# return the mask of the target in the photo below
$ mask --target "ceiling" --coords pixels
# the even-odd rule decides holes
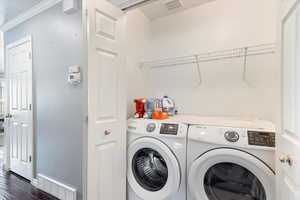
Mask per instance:
[[[148,18],[152,20],[169,15],[194,7],[216,0],[153,0],[141,7],[140,8],[145,14]],[[0,0],[0,27],[4,23],[9,21],[30,8],[37,4],[43,0]],[[129,1],[127,0],[109,0],[112,1],[118,1],[116,2]],[[173,7],[175,9],[169,9]],[[140,0],[134,0],[137,1],[142,1]]]
[[[41,2],[43,0],[0,0],[0,25],[14,18],[18,15],[22,13],[35,5]]]
[[[156,0],[141,7],[140,8],[149,19],[152,20],[169,15],[188,9],[194,7],[210,2],[211,2],[216,0]]]

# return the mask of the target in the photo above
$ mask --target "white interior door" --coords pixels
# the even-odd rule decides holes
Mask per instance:
[[[282,12],[283,13],[281,26],[282,34],[282,70],[283,86],[282,99],[283,104],[282,109],[283,117],[281,134],[279,134],[278,143],[278,154],[280,163],[278,166],[279,173],[278,186],[278,200],[288,199],[289,200],[300,200],[300,177],[299,173],[300,169],[300,94],[300,7],[299,0],[290,0],[285,2]]]
[[[7,55],[7,64],[9,84],[9,100],[8,129],[8,133],[10,140],[10,170],[30,180],[33,178],[33,166],[32,162],[33,148],[33,124],[32,101],[32,49],[31,38],[27,37],[10,45],[8,45],[6,49]]]
[[[87,200],[126,200],[126,101],[124,81],[125,71],[124,55],[123,48],[124,36],[125,16],[121,10],[105,0],[87,0],[88,16],[88,113],[89,117],[88,132],[88,150],[87,183]]]

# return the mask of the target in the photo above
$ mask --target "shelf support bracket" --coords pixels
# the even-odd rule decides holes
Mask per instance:
[[[243,81],[246,81],[247,65],[247,61],[248,51],[248,47],[244,48],[244,56],[243,71]]]
[[[199,83],[201,86],[202,82],[202,77],[200,65],[199,56],[197,55],[195,55],[195,57],[197,68],[199,80]]]

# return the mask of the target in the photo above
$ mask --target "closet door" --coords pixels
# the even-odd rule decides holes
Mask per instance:
[[[282,129],[278,137],[278,152],[277,152],[280,163],[278,165],[278,172],[279,177],[277,182],[278,186],[277,199],[280,200],[286,199],[291,200],[296,200],[300,199],[300,177],[299,173],[300,165],[300,108],[300,0],[287,0],[285,2],[281,24],[282,32],[282,79],[283,83],[282,92],[282,110],[283,118]]]
[[[121,10],[105,0],[87,0],[88,16],[88,113],[89,117],[88,128],[88,150],[87,183],[87,200],[126,200],[126,104],[124,80],[125,70],[124,52],[123,49],[125,18],[124,14]]]

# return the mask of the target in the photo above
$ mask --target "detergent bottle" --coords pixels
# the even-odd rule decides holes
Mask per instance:
[[[174,100],[170,98],[166,95],[162,98],[162,108],[163,112],[165,112],[170,116],[174,116],[176,112],[175,104]]]
[[[145,99],[135,99],[134,101],[136,105],[136,111],[134,117],[137,118],[143,118],[145,112],[144,107]]]
[[[143,117],[145,119],[151,119],[152,117],[152,113],[155,107],[155,99],[154,99],[148,98],[150,99],[146,99],[144,106],[145,111]]]

